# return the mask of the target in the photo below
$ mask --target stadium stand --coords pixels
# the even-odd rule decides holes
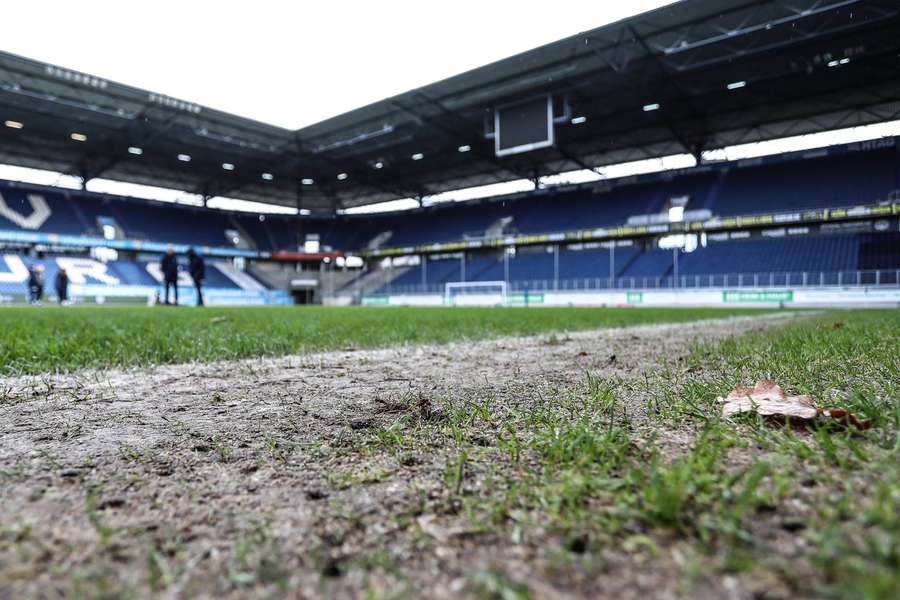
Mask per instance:
[[[62,193],[46,189],[35,189],[14,187],[13,184],[4,184],[0,191],[0,228],[6,229],[34,231],[60,234],[81,235],[86,233],[91,229],[83,215],[79,214],[74,204]]]
[[[255,215],[241,215],[233,218],[242,231],[246,233],[254,247],[266,251],[271,251],[291,249],[297,250],[298,244],[298,232],[295,219],[266,215],[262,219]]]
[[[256,215],[248,216],[210,209],[97,194],[3,181],[0,185],[0,196],[5,201],[0,207],[0,230],[83,236],[103,236],[102,223],[115,223],[124,239],[225,248],[234,247],[233,239],[226,234],[230,231],[254,233],[248,240],[254,248],[270,251],[296,248],[296,218],[272,216],[263,224]],[[46,205],[46,217],[41,211]]]
[[[448,282],[461,280],[461,259],[450,259],[444,258],[435,260],[427,259],[427,264],[424,269],[425,273],[425,286],[431,286]],[[407,289],[421,284],[423,276],[423,267],[419,265],[396,278],[388,284],[394,289]]]
[[[817,208],[845,207],[886,201],[899,187],[897,150],[893,146],[864,152],[831,154],[824,150],[762,159],[714,164],[672,173],[661,173],[560,189],[551,188],[534,192],[395,214],[345,218],[343,229],[353,230],[355,244],[340,236],[341,230],[322,231],[323,239],[335,247],[346,249],[364,249],[364,243],[385,232],[391,232],[387,246],[403,247],[484,237],[485,229],[505,217],[512,217],[504,233],[534,234],[579,229],[623,225],[633,216],[660,214],[672,198],[687,198],[686,211],[709,210],[712,215],[724,217]]]
[[[892,191],[899,189],[896,152],[888,149],[870,152],[829,156],[822,152],[806,153],[815,157],[759,167],[739,165],[727,171],[725,190],[712,206],[714,212],[723,216],[828,207],[849,206],[884,201]]]
[[[868,234],[860,236],[860,242],[858,252],[858,268],[864,270],[870,270],[895,267],[900,269],[900,233],[883,233],[881,234]]]
[[[382,246],[404,247],[485,237],[489,228],[500,234],[536,234],[579,229],[625,225],[631,217],[663,213],[672,198],[686,198],[686,211],[709,210],[713,216],[723,217],[816,208],[845,207],[883,202],[900,188],[896,146],[848,153],[844,147],[756,160],[706,165],[697,168],[576,186],[565,186],[469,202],[445,204],[401,213],[345,216],[334,218],[244,214],[21,184],[1,183],[0,229],[74,235],[101,235],[100,221],[115,223],[127,239],[228,248],[235,245],[226,232],[237,231],[251,248],[265,252],[299,249],[306,234],[318,235],[324,247],[346,251],[365,250],[374,239],[382,237]],[[648,259],[639,259],[629,274],[650,272],[643,265]],[[46,215],[39,215],[41,198],[46,205]]]
[[[806,236],[784,239],[756,239],[715,242],[690,252],[679,251],[679,276],[687,286],[722,281],[721,275],[760,276],[764,282],[770,274],[808,274],[812,282],[819,282],[822,275],[828,284],[837,283],[837,274],[861,271],[900,269],[900,233],[874,233]],[[417,265],[378,290],[382,293],[395,292],[440,291],[446,282],[469,281],[508,281],[521,287],[579,287],[605,288],[610,285],[610,258],[608,249],[560,250],[556,268],[553,252],[547,247],[537,247],[525,252],[520,252],[508,260],[508,274],[501,255],[467,259],[464,280],[461,257],[435,259],[426,261],[424,286],[422,265]],[[653,248],[644,250],[634,246],[616,248],[614,279],[623,284],[638,287],[671,287],[674,275],[673,250]]]
[[[816,236],[788,239],[758,239],[743,241],[733,241],[717,243],[684,255],[680,265],[680,273],[684,275],[705,274],[815,271],[820,272],[833,272],[858,268],[858,252],[861,239],[855,235],[833,235],[829,236]]]
[[[57,256],[38,258],[17,254],[0,254],[0,295],[25,296],[29,269],[36,264],[44,267],[45,295],[52,297],[54,280],[59,269],[65,268],[69,276],[73,297],[100,296],[132,297],[144,302],[159,292],[161,279],[157,261],[146,261],[118,260],[103,262],[82,256]],[[209,261],[206,270],[205,294],[215,302],[219,298],[253,300],[284,304],[287,300],[285,295],[271,292],[261,283],[249,275],[235,271],[229,263],[224,261]],[[185,299],[192,298],[192,283],[186,273],[182,272],[178,282]]]
[[[847,145],[750,160],[706,164],[695,168],[614,179],[596,183],[553,187],[493,198],[432,206],[406,212],[332,217],[246,214],[0,181],[0,236],[33,233],[103,238],[105,225],[113,226],[114,236],[140,243],[196,245],[231,252],[238,248],[264,253],[302,250],[307,235],[319,239],[322,249],[352,252],[376,248],[402,248],[512,235],[530,235],[626,225],[634,219],[663,218],[675,198],[691,214],[710,219],[792,211],[831,209],[894,201],[900,185],[900,154],[896,140],[871,146]],[[614,270],[610,273],[609,250],[597,247],[573,250],[563,243],[556,258],[551,245],[520,246],[505,265],[501,251],[468,253],[464,266],[459,255],[428,258],[424,270],[421,264],[387,273],[374,292],[441,290],[446,282],[506,280],[518,287],[542,287],[672,286],[675,269],[672,251],[660,249],[644,240],[617,249]],[[819,281],[838,282],[842,272],[900,268],[897,234],[851,233],[717,241],[680,255],[678,269],[681,285],[720,281],[729,274],[816,273]],[[106,272],[127,287],[143,286],[142,294],[157,286],[144,261],[122,260],[106,263]],[[244,288],[215,268],[206,285],[212,290],[260,291],[244,279]],[[364,277],[350,276],[343,288],[352,291]],[[17,293],[21,284],[6,282],[0,292]],[[53,260],[48,262],[48,282],[55,271]]]
[[[638,254],[632,262],[618,274],[622,277],[639,279],[650,278],[658,278],[669,274],[673,266],[673,258],[671,250],[656,249],[651,249]]]

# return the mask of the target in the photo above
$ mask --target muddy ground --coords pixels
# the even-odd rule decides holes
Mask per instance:
[[[352,349],[304,356],[0,380],[0,598],[77,596],[174,597],[451,597],[492,594],[500,596],[654,598],[680,597],[741,598],[754,596],[754,583],[725,576],[686,589],[677,547],[650,554],[624,544],[610,544],[572,559],[573,542],[533,524],[524,532],[511,523],[479,528],[465,509],[465,498],[492,495],[491,438],[479,439],[481,426],[448,433],[446,423],[461,413],[502,416],[507,408],[550,402],[584,384],[585,373],[620,384],[619,402],[637,428],[648,405],[640,390],[645,374],[696,344],[784,323],[783,315],[466,343],[360,351]],[[462,436],[471,448],[466,465],[455,471],[460,452],[451,435]],[[690,433],[667,432],[674,447]]]

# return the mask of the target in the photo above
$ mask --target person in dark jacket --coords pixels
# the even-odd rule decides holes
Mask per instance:
[[[162,275],[163,275],[165,291],[164,296],[164,304],[169,305],[169,292],[170,286],[174,291],[174,304],[178,305],[178,264],[173,248],[169,246],[160,263]]]
[[[29,302],[32,304],[39,304],[43,296],[44,281],[43,266],[39,264],[35,264],[29,269],[28,290]]]
[[[68,299],[68,290],[69,278],[64,268],[60,268],[57,273],[55,280],[55,288],[57,295],[59,304],[67,303]]]
[[[198,255],[193,248],[189,248],[187,254],[189,262],[189,273],[194,283],[197,295],[197,306],[204,306],[202,291],[202,286],[205,280],[205,262],[202,256]]]

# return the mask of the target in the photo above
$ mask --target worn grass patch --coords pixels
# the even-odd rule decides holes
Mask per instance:
[[[524,309],[465,308],[267,307],[236,308],[96,307],[0,308],[0,375],[33,374],[89,367],[140,366],[279,355],[349,347],[380,347],[400,344],[441,343],[464,339],[474,340],[507,335],[521,335],[668,322],[677,322],[761,313],[757,310],[689,309],[576,309],[560,308]]]
[[[216,595],[223,597],[273,597],[292,593],[306,597],[695,598],[895,598],[900,587],[900,388],[900,313],[885,311],[825,313],[786,320],[762,319],[586,333],[401,350],[331,354],[319,359],[278,359],[235,374],[211,365],[184,365],[148,372],[139,389],[113,391],[74,375],[43,379],[0,407],[10,450],[0,456],[0,497],[12,517],[0,521],[0,594],[37,595],[51,589],[71,596]],[[794,429],[747,418],[723,420],[715,397],[761,378],[775,379],[790,393],[809,393],[821,407],[843,406],[876,423],[868,432],[832,428]]]

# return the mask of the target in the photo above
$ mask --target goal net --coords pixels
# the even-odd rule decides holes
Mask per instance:
[[[507,304],[507,283],[503,281],[490,281],[486,282],[450,282],[445,284],[444,304],[450,306],[502,306]]]

